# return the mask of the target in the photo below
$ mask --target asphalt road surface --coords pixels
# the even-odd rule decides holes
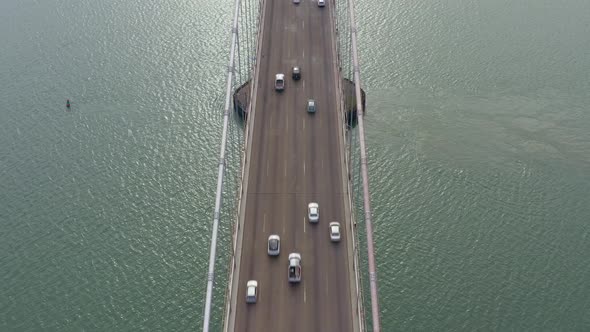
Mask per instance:
[[[312,0],[303,0],[297,5],[290,0],[268,0],[266,4],[260,59],[260,67],[254,127],[243,232],[241,262],[239,268],[235,331],[251,331],[344,332],[353,330],[349,266],[351,262],[347,254],[347,242],[350,236],[344,223],[345,210],[340,149],[337,104],[337,91],[334,68],[336,57],[332,47],[333,39],[331,9],[332,1],[327,1],[326,7],[320,8]],[[297,284],[290,284],[287,279],[288,269],[287,255],[293,251],[302,254],[302,282]],[[259,283],[259,297],[257,304],[245,304],[246,281],[254,279]],[[267,239],[272,233],[281,236],[281,252],[279,257],[267,256]],[[311,225],[307,219],[307,204],[312,201],[320,203],[320,222]],[[339,244],[330,242],[328,223],[337,220],[341,223],[342,240]],[[285,90],[281,92],[274,91],[274,79],[276,73],[284,73],[286,78]],[[291,77],[291,67],[301,66],[302,80],[294,81]],[[308,114],[306,109],[309,98],[316,100],[317,114]]]

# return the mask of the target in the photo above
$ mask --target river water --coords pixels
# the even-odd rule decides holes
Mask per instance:
[[[367,133],[383,330],[496,331],[590,330],[590,94],[590,3],[586,1],[505,0],[401,1],[358,1],[359,41],[363,86],[367,93]],[[231,1],[130,1],[5,0],[0,3],[0,285],[0,331],[185,331],[201,329],[217,161],[221,131],[221,113],[232,11]],[[216,311],[220,312],[223,285],[218,284]],[[230,226],[222,222],[220,235],[227,237]],[[222,255],[228,251],[227,240],[219,247]],[[72,109],[65,109],[65,98],[72,99]]]

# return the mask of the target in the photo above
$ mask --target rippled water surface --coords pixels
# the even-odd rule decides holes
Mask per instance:
[[[462,1],[445,2],[415,1],[383,1],[378,11],[374,2],[359,2],[358,8],[363,38],[361,45],[364,83],[368,93],[368,138],[370,147],[373,202],[375,212],[381,300],[385,330],[467,330],[529,331],[552,330],[582,331],[590,329],[590,206],[590,113],[587,108],[590,103],[590,41],[590,3],[583,1]]]
[[[143,329],[169,331],[194,330],[201,326],[217,155],[221,131],[219,98],[222,93],[229,35],[230,10],[209,1],[3,1],[0,5],[0,39],[3,45],[0,54],[1,89],[0,94],[0,212],[1,226],[0,245],[2,272],[0,284],[0,330],[76,330],[129,331]],[[65,99],[72,98],[72,109],[66,112]]]
[[[358,1],[356,9],[359,24],[362,77],[368,100],[367,122],[383,331],[460,330],[557,330],[580,331],[590,329],[590,123],[590,38],[590,2],[574,0],[563,3],[545,0],[505,1],[380,1]],[[0,2],[0,233],[0,331],[158,330],[165,331],[199,330],[201,325],[221,123],[221,113],[232,10],[230,1],[123,1],[7,0]],[[65,99],[72,98],[72,110],[65,111]],[[222,224],[222,235],[227,237],[229,225]],[[221,290],[215,306],[220,313]]]

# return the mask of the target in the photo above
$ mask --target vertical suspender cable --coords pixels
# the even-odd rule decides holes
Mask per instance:
[[[223,120],[223,127],[218,170],[217,185],[215,203],[214,217],[212,227],[211,244],[210,249],[209,264],[207,278],[207,286],[203,325],[203,331],[208,332],[209,330],[211,312],[213,285],[214,287],[214,274],[216,255],[217,237],[222,199],[226,149],[232,91],[232,78],[234,70],[234,54],[236,45],[238,30],[238,23],[240,0],[235,0],[235,5],[233,22],[232,27],[232,35],[229,64],[227,70],[226,98],[225,102]]]
[[[250,10],[249,1],[247,0],[244,3],[244,11],[246,20],[245,21],[246,41],[247,55],[246,53],[247,58],[246,65],[247,65],[246,70],[246,80],[251,79],[250,74],[251,46],[252,48],[251,40],[250,35],[251,37],[251,30],[250,32],[251,27],[250,18]]]
[[[237,67],[238,75],[235,75],[235,71],[234,74],[234,80],[238,79],[237,77],[239,76],[239,82],[243,81],[242,76],[242,62],[240,41],[240,37],[239,34],[241,29],[238,25],[237,32],[237,37],[236,41],[237,51]],[[241,7],[239,10],[240,10],[241,13]],[[239,12],[238,15],[240,15]]]
[[[354,181],[357,174],[361,174],[356,172],[356,166],[357,162],[356,153],[356,131],[353,127],[354,122],[353,109],[351,104],[352,100],[347,92],[345,96],[347,105],[350,109],[350,113],[348,113],[349,139],[349,151],[351,166],[350,164],[351,172],[350,176],[352,184],[352,194],[354,205],[354,212],[359,211],[356,205],[357,199],[357,191],[360,186]],[[350,27],[343,23],[344,27],[343,40],[345,50],[342,54],[346,54],[346,62],[344,66],[344,70],[347,75],[346,78],[352,82],[353,78],[352,74],[351,65],[352,60],[351,53],[351,31]],[[345,88],[348,93],[348,80],[347,82]],[[343,7],[343,11],[346,12],[347,7]],[[357,220],[361,220],[359,217]]]
[[[356,100],[356,104],[358,116],[359,139],[361,159],[361,174],[363,183],[365,223],[366,227],[367,247],[368,255],[369,277],[371,296],[372,319],[373,331],[380,332],[380,314],[378,296],[376,267],[374,253],[371,213],[370,198],[368,175],[368,170],[366,150],[364,128],[364,112],[362,102],[362,98],[360,80],[360,69],[358,61],[357,42],[357,29],[354,14],[354,7],[353,0],[349,0],[349,11],[351,31],[352,54],[354,70],[354,77]]]

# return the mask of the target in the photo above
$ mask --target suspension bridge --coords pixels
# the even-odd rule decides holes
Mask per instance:
[[[381,331],[376,268],[373,245],[369,183],[364,129],[365,97],[361,87],[357,45],[357,29],[352,0],[278,0],[234,0],[230,52],[223,112],[223,123],[211,241],[203,323],[203,332],[212,329],[216,318],[218,330],[233,331]],[[216,273],[218,242],[226,242],[230,248],[227,275],[221,284]],[[287,282],[288,255],[293,252],[301,253],[302,282],[295,284]],[[280,254],[277,258],[267,255],[268,236],[272,234],[280,235]],[[258,282],[256,303],[246,304],[246,283],[250,279]],[[308,202],[317,202],[321,211],[319,223],[311,223],[308,217]],[[334,221],[340,222],[340,242],[331,242],[328,224]],[[280,73],[285,74],[284,91],[275,91],[275,76]],[[218,239],[220,223],[231,230],[231,240]],[[292,67],[301,68],[300,79],[291,79]],[[308,100],[315,102],[315,113],[308,112]],[[214,295],[223,305],[214,306]],[[362,291],[369,288],[368,296]]]

